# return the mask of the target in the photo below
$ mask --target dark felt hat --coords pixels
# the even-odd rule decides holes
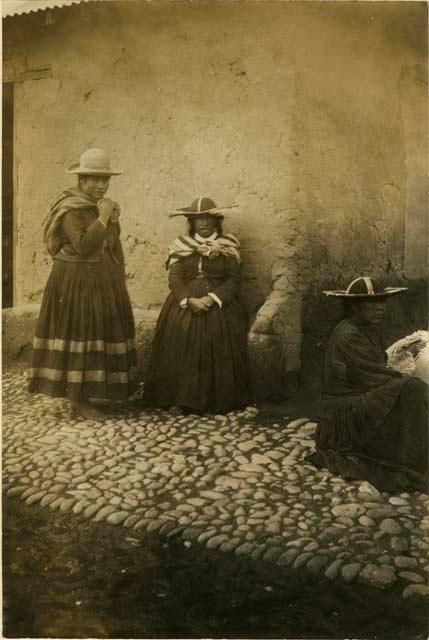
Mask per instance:
[[[383,288],[377,281],[372,278],[366,277],[358,277],[350,283],[346,290],[340,290],[324,291],[323,293],[328,296],[337,297],[347,299],[361,299],[365,300],[388,297],[402,293],[408,289],[404,287],[389,287]]]
[[[224,218],[222,210],[232,208],[238,206],[234,204],[230,205],[225,205],[222,207],[217,207],[213,200],[207,197],[199,197],[194,200],[190,206],[180,208],[175,210],[169,214],[169,217],[182,216],[192,217],[205,214],[212,215],[219,218]]]

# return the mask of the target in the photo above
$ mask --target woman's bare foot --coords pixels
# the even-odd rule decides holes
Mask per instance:
[[[181,407],[174,405],[169,408],[169,413],[174,416],[181,416],[183,415],[183,411]]]
[[[81,401],[73,403],[73,407],[76,413],[83,417],[87,419],[97,420],[99,421],[105,419],[106,415],[99,410],[88,401]]]

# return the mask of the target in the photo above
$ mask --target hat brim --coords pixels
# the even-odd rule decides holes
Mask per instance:
[[[408,288],[403,287],[399,287],[395,288],[387,288],[383,291],[372,294],[351,294],[346,291],[341,290],[323,291],[323,294],[329,297],[335,297],[344,299],[369,300],[376,298],[384,298],[389,297],[400,294],[408,290]]]
[[[199,217],[203,215],[208,215],[206,214],[213,216],[213,217],[224,218],[223,214],[217,211],[213,210],[208,210],[206,211],[197,212],[189,211],[175,211],[170,213],[168,217],[184,216],[192,218],[197,217]]]
[[[222,207],[217,207],[197,212],[191,209],[191,207],[184,207],[173,211],[169,213],[169,217],[183,216],[190,217],[194,217],[209,214],[220,218],[224,218],[222,211],[225,209],[229,209],[237,207],[237,205],[234,204],[230,205],[226,205]]]
[[[66,172],[68,174],[88,175],[109,176],[121,175],[123,171],[112,169],[108,171],[92,170],[80,167],[80,165],[73,165],[67,169]]]

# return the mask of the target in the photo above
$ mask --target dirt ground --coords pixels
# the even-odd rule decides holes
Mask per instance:
[[[428,636],[428,610],[425,602],[403,599],[397,591],[385,592],[360,585],[328,584],[303,573],[206,549],[202,546],[174,539],[167,541],[151,535],[125,534],[122,528],[87,521],[68,514],[53,513],[49,510],[26,506],[17,499],[6,498],[3,503],[4,511],[3,558],[4,566],[4,637],[109,638],[289,638],[426,640]]]

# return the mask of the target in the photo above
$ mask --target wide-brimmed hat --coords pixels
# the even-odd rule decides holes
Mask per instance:
[[[123,172],[121,170],[111,168],[109,156],[105,150],[97,148],[91,148],[80,155],[80,162],[72,165],[65,172],[69,174],[92,175],[106,176],[119,175]]]
[[[229,209],[238,206],[234,204],[226,205],[219,207],[215,204],[213,200],[207,197],[199,197],[194,200],[190,206],[180,208],[173,211],[169,214],[169,217],[181,216],[194,217],[200,215],[206,214],[223,219],[224,216],[222,212],[225,209]]]
[[[384,288],[375,279],[368,277],[358,277],[350,283],[346,290],[341,290],[323,291],[324,295],[348,299],[368,299],[381,298],[396,295],[408,290],[406,287],[388,287]]]

